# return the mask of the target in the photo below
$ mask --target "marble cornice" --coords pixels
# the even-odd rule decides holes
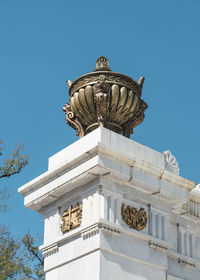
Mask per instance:
[[[79,183],[84,184],[93,180],[102,175],[110,180],[139,189],[141,191],[152,195],[157,194],[157,197],[163,199],[166,197],[166,203],[171,203],[169,198],[177,197],[172,188],[179,190],[178,199],[185,203],[195,196],[190,195],[191,191],[195,190],[195,183],[171,172],[164,169],[164,156],[161,154],[131,140],[104,129],[93,132],[79,141],[83,142],[80,147],[80,151],[76,151],[79,147],[79,143],[74,143],[72,148],[68,147],[54,156],[49,161],[49,170],[23,186],[18,191],[25,196],[25,205],[30,208],[39,211],[41,207],[58,199],[62,195],[63,190],[68,191],[76,187]],[[105,140],[107,135],[112,135],[116,137],[116,140],[123,140],[123,145],[127,144],[134,147],[137,155],[133,153],[129,155],[125,152],[122,153],[123,147],[117,150],[117,144],[108,145],[109,141]],[[83,143],[94,134],[98,136],[96,140],[92,141],[88,148]],[[162,182],[171,184],[169,192],[162,187]],[[64,157],[68,150],[70,151],[71,159]],[[141,156],[137,149],[142,149]],[[149,153],[151,155],[149,161],[147,161]],[[166,195],[162,195],[168,192],[169,200]],[[158,157],[158,163],[155,161]],[[57,161],[56,165],[53,160]],[[74,149],[74,154],[72,153]],[[147,153],[147,155],[142,154]],[[155,158],[150,159],[155,156]]]

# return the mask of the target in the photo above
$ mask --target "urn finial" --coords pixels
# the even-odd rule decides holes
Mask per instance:
[[[96,61],[96,67],[95,71],[111,71],[109,67],[109,61],[106,57],[102,56],[100,56]]]
[[[81,137],[92,131],[98,127],[104,127],[128,137],[133,133],[133,129],[143,121],[145,116],[144,112],[148,107],[146,103],[141,99],[142,89],[144,81],[144,77],[141,77],[138,82],[126,75],[111,71],[109,67],[109,62],[107,58],[101,55],[96,61],[96,68],[93,72],[85,74],[73,82],[68,81],[70,101],[62,108],[66,115],[66,121],[70,126],[76,130],[78,136]]]

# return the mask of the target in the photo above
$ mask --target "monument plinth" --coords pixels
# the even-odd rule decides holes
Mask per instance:
[[[39,212],[44,218],[44,242],[41,248],[45,258],[44,263],[44,269],[46,273],[46,280],[80,279],[85,280],[122,280],[199,280],[200,266],[200,188],[193,182],[179,176],[178,164],[174,156],[168,151],[161,153],[140,144],[122,135],[124,130],[116,132],[117,122],[111,121],[115,124],[112,132],[108,127],[108,114],[102,123],[94,114],[94,123],[98,128],[91,131],[84,126],[86,135],[68,147],[49,158],[48,171],[20,188],[19,191],[24,197],[25,206]],[[101,70],[105,72],[105,64],[99,62]],[[73,107],[71,98],[69,105]],[[74,118],[78,118],[73,110]]]

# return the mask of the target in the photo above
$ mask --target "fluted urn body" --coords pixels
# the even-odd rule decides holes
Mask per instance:
[[[83,75],[72,83],[71,81],[67,81],[69,88],[70,100],[63,108],[66,114],[66,120],[68,124],[76,130],[79,137],[82,137],[96,128],[102,126],[128,137],[133,132],[133,128],[140,124],[144,119],[144,112],[148,105],[140,98],[144,81],[144,77],[141,77],[138,82],[127,76],[110,70],[108,60],[104,57],[99,57],[96,62],[96,68],[93,72]]]

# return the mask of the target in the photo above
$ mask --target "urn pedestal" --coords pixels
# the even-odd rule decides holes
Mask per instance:
[[[85,280],[122,280],[199,280],[200,270],[200,202],[199,189],[194,183],[170,171],[167,167],[171,164],[165,154],[153,150],[105,128],[98,128],[68,147],[49,158],[48,171],[20,188],[19,192],[24,195],[25,206],[39,212],[44,218],[44,244],[40,247],[44,255],[44,268],[46,275],[46,280],[80,279]]]

